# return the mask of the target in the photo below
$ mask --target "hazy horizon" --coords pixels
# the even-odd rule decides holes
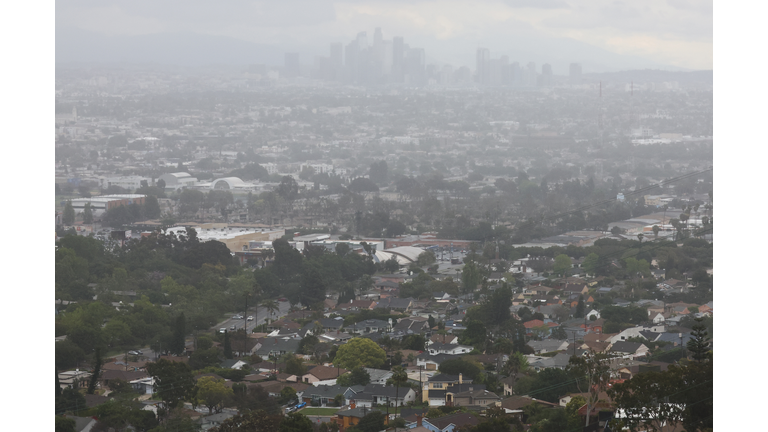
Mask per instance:
[[[167,2],[160,4],[116,0],[96,3],[82,0],[59,5],[56,9],[56,62],[114,62],[241,63],[281,64],[284,52],[299,52],[301,64],[311,65],[315,56],[328,56],[331,43],[347,44],[361,32],[366,32],[368,44],[372,43],[375,28],[380,27],[385,41],[399,35],[412,48],[424,48],[427,63],[474,67],[477,48],[487,48],[493,58],[508,54],[510,61],[550,63],[555,74],[566,74],[569,62],[583,63],[584,72],[611,72],[630,69],[712,70],[712,5],[684,1],[646,2],[640,7],[605,1],[577,2],[555,0],[534,2],[522,0],[488,1],[479,3],[387,2],[290,1],[279,3],[240,1],[228,5]]]

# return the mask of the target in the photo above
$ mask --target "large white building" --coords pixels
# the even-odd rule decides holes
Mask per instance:
[[[140,194],[115,194],[113,195],[105,195],[86,198],[78,198],[71,201],[74,210],[76,214],[82,213],[86,204],[89,202],[93,216],[100,216],[108,210],[119,206],[135,204],[143,205],[146,195]]]
[[[149,186],[151,183],[151,179],[147,177],[137,176],[125,176],[121,177],[114,177],[105,179],[102,187],[107,188],[111,186],[117,186],[128,190],[133,191],[140,188],[142,181],[146,181]]]
[[[197,178],[193,177],[187,172],[178,172],[176,173],[169,173],[161,175],[158,180],[163,180],[165,183],[165,189],[174,190],[193,185],[198,182]]]

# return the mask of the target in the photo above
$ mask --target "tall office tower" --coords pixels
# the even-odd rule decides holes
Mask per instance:
[[[454,72],[454,77],[453,81],[458,84],[467,85],[471,84],[472,80],[472,75],[470,70],[467,66],[463,66],[459,68]]]
[[[383,41],[383,36],[380,26],[375,29],[374,35],[373,46],[376,47],[381,45]]]
[[[405,51],[404,46],[404,42],[403,37],[393,37],[392,48],[392,82],[403,82],[403,78],[404,70],[403,72],[404,55]]]
[[[285,53],[285,75],[289,77],[294,77],[299,75],[300,70],[299,57],[299,53]]]
[[[502,64],[500,59],[491,59],[487,62],[488,74],[488,85],[495,86],[501,85],[502,73]]]
[[[487,85],[490,80],[490,71],[488,65],[489,60],[490,62],[490,51],[485,48],[478,48],[476,56],[476,68],[477,80],[478,84],[483,85]]]
[[[529,62],[525,71],[526,76],[526,80],[525,85],[531,87],[537,85],[537,79],[536,64],[533,62]]]
[[[413,85],[420,86],[426,84],[425,61],[425,51],[421,48],[415,48],[407,50],[405,64],[405,74],[407,78],[406,83]]]
[[[500,57],[499,61],[501,66],[500,69],[501,76],[500,83],[503,86],[508,86],[512,84],[511,75],[511,66],[509,63],[509,57],[505,55]]]
[[[356,39],[357,40],[358,48],[361,50],[367,48],[368,48],[367,36],[367,32],[363,31],[364,32],[359,32]]]
[[[392,71],[393,63],[393,42],[388,40],[382,41],[383,61],[382,63],[384,75],[391,75]]]
[[[331,43],[330,48],[330,60],[333,67],[340,68],[343,66],[343,47],[342,43]]]
[[[511,84],[512,86],[519,87],[523,85],[523,81],[522,72],[520,66],[518,62],[512,62],[509,66],[509,72]]]
[[[344,58],[345,64],[345,82],[352,83],[357,82],[358,76],[358,71],[359,49],[357,40],[354,40],[345,47],[345,54]]]
[[[553,75],[551,65],[546,63],[542,66],[541,85],[545,87],[551,87],[553,84]]]
[[[452,65],[444,65],[439,73],[439,78],[438,83],[442,85],[448,85],[453,83],[453,79],[454,71]]]
[[[582,68],[580,63],[571,63],[569,70],[569,76],[571,84],[581,84],[582,74]]]

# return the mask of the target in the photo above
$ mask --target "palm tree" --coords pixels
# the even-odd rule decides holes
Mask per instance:
[[[504,366],[504,370],[507,375],[512,379],[512,383],[510,387],[514,390],[514,384],[518,373],[527,370],[528,366],[528,362],[526,357],[520,352],[513,352]]]
[[[395,406],[397,409],[398,403],[399,391],[399,387],[407,383],[408,377],[406,372],[403,367],[398,365],[392,368],[393,374],[387,381],[387,385],[396,385],[396,391]]]
[[[655,238],[658,238],[658,234],[660,231],[660,227],[659,229],[658,225],[654,225],[652,228],[654,235]]]
[[[640,233],[636,235],[638,236],[637,237],[642,244],[642,239],[644,238],[644,234]]]
[[[273,316],[275,311],[279,310],[279,306],[277,302],[274,300],[266,300],[262,301],[261,306],[266,309],[269,313],[270,316]]]

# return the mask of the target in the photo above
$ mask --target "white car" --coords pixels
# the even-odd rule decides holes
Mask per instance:
[[[253,321],[254,319],[254,317],[252,316],[248,316],[247,319],[247,321]]]
[[[220,328],[219,331],[219,333],[226,333],[227,329],[225,328]]]

